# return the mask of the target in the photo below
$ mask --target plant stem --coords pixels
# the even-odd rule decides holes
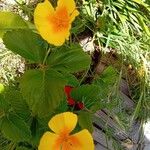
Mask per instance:
[[[50,48],[49,48],[45,56],[43,61],[43,65],[45,65],[47,58],[50,52]]]

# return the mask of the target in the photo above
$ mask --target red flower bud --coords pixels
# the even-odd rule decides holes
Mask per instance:
[[[75,106],[76,109],[78,110],[82,110],[84,108],[84,104],[81,102],[77,102]]]
[[[69,86],[65,86],[64,90],[66,94],[66,95],[69,99],[70,95],[71,91],[72,91],[73,87]]]
[[[74,106],[75,104],[75,100],[71,98],[68,98],[67,101],[69,106]]]
[[[65,86],[64,90],[66,94],[67,98],[67,102],[69,106],[74,107],[75,107],[75,110],[82,110],[84,108],[84,104],[81,102],[77,102],[72,98],[71,98],[70,94],[72,90],[74,87],[69,86]]]

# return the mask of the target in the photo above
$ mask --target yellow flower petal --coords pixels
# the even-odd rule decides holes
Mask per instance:
[[[58,0],[57,5],[57,7],[63,7],[67,8],[70,18],[70,24],[75,18],[75,17],[79,15],[79,13],[76,8],[76,5],[74,0]]]
[[[79,12],[76,10],[74,10],[72,14],[70,16],[70,22],[73,22],[75,18],[75,17],[79,15]]]
[[[72,146],[72,149],[70,150],[94,150],[94,144],[92,136],[89,132],[89,131],[85,129],[71,136],[77,139],[79,140],[77,141],[81,144],[79,145]]]
[[[67,8],[69,14],[72,14],[75,9],[76,9],[76,5],[74,0],[58,0],[57,5],[57,7],[63,7]]]
[[[50,132],[46,132],[42,137],[40,141],[40,143],[38,149],[39,150],[54,150],[55,144],[58,138],[58,135],[55,134]]]
[[[53,31],[50,27],[49,25],[46,26],[49,26],[49,29],[48,29],[44,27],[40,27],[39,30],[40,33],[43,38],[44,39],[49,43],[54,45],[57,46],[61,46],[65,41],[65,39],[68,40],[70,33],[71,32],[67,31],[55,33]]]
[[[59,134],[66,133],[64,134],[69,134],[75,127],[77,123],[77,115],[72,113],[73,112],[65,112],[54,116],[49,122],[48,124],[51,130],[52,130],[56,133]]]
[[[53,15],[54,13],[54,9],[52,5],[50,5],[52,4],[48,2],[48,0],[44,1],[43,3],[39,3],[35,9],[34,14],[34,22],[38,30],[41,28],[48,28],[49,22],[48,17]]]
[[[50,41],[46,39],[48,38],[47,37],[51,36],[51,34],[49,36],[49,33],[51,33],[52,27],[51,26],[48,19],[51,16],[53,16],[55,11],[54,10],[53,6],[51,5],[52,4],[47,1],[49,0],[45,0],[43,3],[39,3],[35,9],[34,14],[34,21],[35,25],[38,30],[40,34],[45,40]]]

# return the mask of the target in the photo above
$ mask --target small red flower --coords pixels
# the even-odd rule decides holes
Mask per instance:
[[[70,97],[70,94],[73,88],[74,87],[69,86],[65,86],[64,92],[65,91],[67,97]]]
[[[81,102],[77,102],[75,106],[76,109],[78,110],[82,110],[84,108],[84,104]]]
[[[68,105],[75,108],[75,110],[81,110],[85,107],[83,103],[81,102],[76,102],[73,98],[72,99],[70,94],[74,87],[69,86],[65,86],[64,90],[66,94],[67,98]]]
[[[68,98],[67,101],[69,106],[74,106],[75,104],[75,100],[71,98]]]

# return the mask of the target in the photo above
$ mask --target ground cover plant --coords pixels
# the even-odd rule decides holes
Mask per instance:
[[[142,125],[149,117],[150,111],[149,92],[150,81],[149,77],[150,43],[150,6],[148,1],[136,0],[88,0],[81,0],[73,1],[63,0],[53,1],[55,0],[20,1],[14,0],[15,6],[19,11],[15,12],[12,10],[0,11],[0,36],[5,47],[1,54],[1,60],[6,58],[8,51],[11,56],[15,54],[22,60],[23,68],[19,72],[8,73],[4,78],[5,73],[0,74],[0,149],[7,150],[33,150],[37,149],[41,150],[58,149],[75,149],[90,150],[94,149],[94,145],[92,137],[93,129],[93,121],[96,111],[102,109],[106,109],[115,117],[117,122],[124,130],[128,129],[134,119],[140,120]],[[125,79],[129,87],[131,96],[136,105],[134,109],[127,112],[123,108],[123,102],[119,92],[121,78]],[[87,47],[84,47],[82,42],[88,38]],[[113,134],[108,132],[107,135],[110,139]],[[114,142],[114,146],[119,150],[120,146],[116,146]]]

